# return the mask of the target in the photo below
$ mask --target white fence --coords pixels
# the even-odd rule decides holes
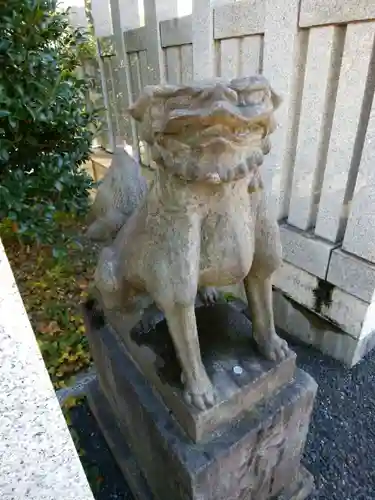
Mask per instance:
[[[209,0],[193,0],[192,15],[158,22],[156,0],[144,0],[144,26],[122,31],[119,0],[111,0],[114,35],[100,38],[99,45],[107,86],[113,135],[117,139],[124,138],[146,165],[150,162],[147,150],[139,140],[136,127],[125,115],[124,110],[138,95],[144,85],[161,81],[176,83],[213,76],[233,77],[259,72],[264,73],[276,91],[282,95],[284,102],[277,115],[279,127],[273,137],[273,149],[262,168],[265,183],[272,195],[281,225],[285,261],[322,280],[326,280],[364,303],[370,303],[375,286],[375,107],[373,100],[375,83],[375,0],[255,0],[210,5]],[[177,11],[176,0],[171,8]]]

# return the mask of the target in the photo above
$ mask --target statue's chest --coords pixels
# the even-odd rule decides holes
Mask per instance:
[[[207,272],[211,274],[215,268],[215,274],[220,273],[224,275],[232,275],[235,279],[247,274],[250,268],[254,251],[254,234],[256,218],[256,212],[248,196],[246,202],[241,203],[241,200],[237,200],[236,203],[228,204],[223,204],[214,211],[210,212],[202,221],[201,232],[200,267],[203,273]]]

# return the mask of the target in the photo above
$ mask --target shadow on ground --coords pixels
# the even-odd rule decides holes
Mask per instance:
[[[313,376],[319,384],[317,400],[304,455],[303,463],[315,477],[316,490],[308,500],[375,500],[375,351],[356,367],[349,369],[312,348],[302,345],[290,343],[298,356],[298,365]],[[79,436],[80,444],[85,452],[82,461],[91,476],[90,481],[96,487],[94,493],[96,500],[109,500],[113,499],[134,500],[86,404],[71,409],[71,417],[74,428]]]

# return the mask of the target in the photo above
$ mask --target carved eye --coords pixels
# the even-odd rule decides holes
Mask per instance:
[[[259,90],[257,91],[253,91],[248,93],[247,98],[247,103],[250,104],[259,104],[263,102],[266,96],[265,92],[263,90]]]
[[[256,105],[260,104],[265,100],[266,96],[266,94],[264,90],[244,90],[246,91],[238,92],[238,102],[240,106]]]

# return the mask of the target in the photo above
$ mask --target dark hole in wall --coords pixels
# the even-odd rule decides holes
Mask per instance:
[[[332,303],[332,296],[334,285],[322,279],[318,279],[318,286],[313,290],[314,298],[315,298],[314,305],[314,309],[317,313],[321,313],[322,306],[330,307]]]

